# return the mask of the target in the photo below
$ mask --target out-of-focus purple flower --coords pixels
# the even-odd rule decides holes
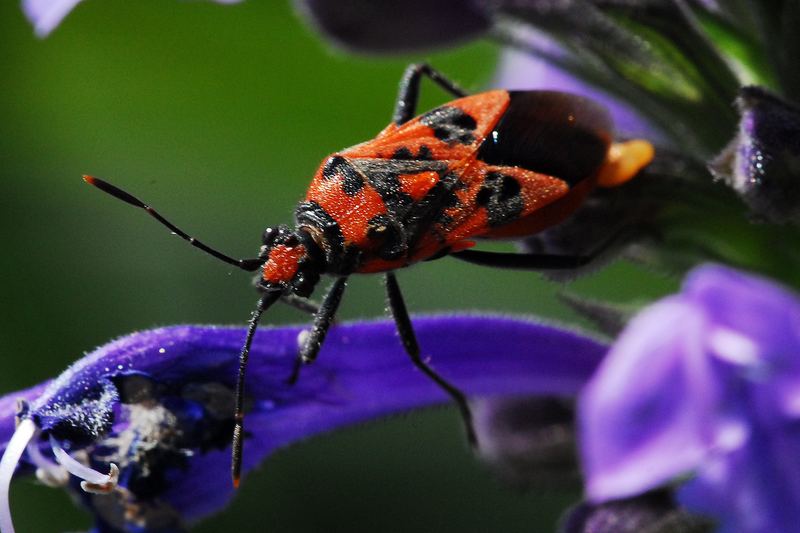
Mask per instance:
[[[14,470],[33,471],[47,484],[71,487],[95,515],[100,531],[172,531],[221,509],[234,494],[229,479],[235,364],[245,333],[243,328],[179,326],[132,334],[101,347],[83,358],[50,384],[0,398],[0,447],[6,449],[0,466],[0,527],[4,533],[12,532],[7,488]],[[411,365],[389,321],[337,325],[331,330],[318,363],[306,369],[296,385],[288,385],[302,327],[263,328],[257,333],[251,352],[248,386],[244,472],[249,471],[276,449],[311,436],[396,413],[448,401],[446,395]],[[574,396],[591,375],[605,351],[604,345],[581,335],[519,319],[478,316],[440,316],[414,320],[421,345],[436,369],[472,397],[518,395]],[[14,400],[22,399],[17,431],[13,431]]]
[[[651,492],[629,499],[612,501],[595,505],[584,502],[570,509],[562,520],[559,533],[640,533],[645,531],[649,533],[710,533],[714,526],[702,518],[688,513],[678,505],[669,491],[660,490]]]
[[[451,46],[485,34],[492,24],[488,3],[474,0],[385,0],[378,1],[360,0],[294,0],[295,7],[316,29],[340,47],[351,51],[365,53],[392,53],[416,51],[434,47]]]
[[[642,136],[654,142],[664,143],[668,142],[663,133],[628,104],[600,89],[590,85],[585,81],[546,60],[517,49],[507,49],[501,56],[492,86],[514,90],[551,89],[584,95],[604,105],[609,111],[613,119],[618,136],[627,137]],[[536,41],[539,48],[556,49],[558,45],[547,39],[541,38]]]
[[[580,437],[588,500],[602,502],[636,495],[687,476],[693,476],[679,491],[679,499],[688,509],[715,517],[723,531],[758,533],[795,530],[800,520],[800,301],[796,295],[768,281],[719,266],[705,266],[690,273],[680,294],[658,302],[639,314],[623,332],[581,396],[579,404]]]
[[[738,192],[756,215],[765,220],[775,222],[800,221],[800,108],[759,87],[746,87],[741,90],[736,102],[741,117],[737,136],[711,165],[712,171]]]
[[[54,30],[72,9],[83,0],[22,0],[22,7],[26,16],[33,25],[36,35],[40,37],[45,37]],[[218,3],[225,4],[231,4],[240,2],[242,0],[212,0]]]
[[[575,454],[574,421],[574,402],[563,397],[545,397],[541,395],[534,397],[482,398],[473,402],[472,408],[475,419],[475,428],[480,444],[478,452],[482,458],[504,482],[520,488],[579,487],[580,475]]]

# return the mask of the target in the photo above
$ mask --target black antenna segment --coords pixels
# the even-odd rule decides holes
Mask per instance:
[[[165,218],[154,209],[129,193],[100,178],[84,175],[83,178],[85,182],[129,204],[142,209],[178,236],[187,241],[193,246],[222,261],[245,271],[252,272],[256,270],[263,264],[263,260],[258,258],[250,259],[239,259],[233,258],[214,249],[188,234],[176,226]]]

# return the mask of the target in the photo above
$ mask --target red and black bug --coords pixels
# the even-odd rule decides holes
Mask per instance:
[[[187,241],[222,261],[248,271],[261,271],[256,282],[262,295],[252,315],[240,359],[237,385],[232,474],[235,486],[239,480],[243,439],[244,378],[250,345],[262,313],[279,299],[314,314],[314,324],[299,353],[292,380],[296,379],[301,363],[314,362],[335,315],[351,273],[384,273],[389,305],[404,347],[412,362],[455,401],[464,417],[470,442],[476,442],[465,396],[424,362],[393,270],[447,255],[476,264],[513,268],[548,269],[578,267],[590,258],[472,251],[474,240],[525,237],[558,223],[574,211],[595,185],[618,185],[631,177],[652,158],[652,147],[645,140],[613,145],[610,119],[605,109],[588,99],[551,91],[490,91],[470,96],[428,65],[411,65],[404,74],[391,124],[371,140],[327,157],[313,178],[305,199],[295,209],[295,228],[284,225],[267,228],[257,259],[234,259],[194,239],[137,198],[98,178],[84,177],[87,182],[147,212]],[[415,118],[420,81],[424,74],[458,99]],[[335,280],[318,307],[308,299],[324,273]]]

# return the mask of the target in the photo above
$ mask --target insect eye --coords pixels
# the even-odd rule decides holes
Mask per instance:
[[[291,248],[296,246],[300,243],[296,235],[292,234],[290,234],[284,239],[284,243],[286,246]]]
[[[268,246],[272,244],[277,236],[278,232],[277,228],[268,227],[264,231],[262,236],[262,240],[263,244]]]

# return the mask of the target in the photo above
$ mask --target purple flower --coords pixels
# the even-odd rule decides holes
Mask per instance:
[[[719,266],[698,267],[688,277],[681,292],[649,307],[630,322],[580,397],[579,411],[580,437],[587,496],[594,503],[632,496],[690,476],[677,496],[688,509],[715,517],[723,530],[754,533],[794,530],[800,519],[800,305],[797,296],[768,281]]]
[[[107,344],[81,359],[53,382],[0,398],[0,440],[5,451],[0,467],[0,527],[4,533],[12,532],[7,489],[14,470],[37,473],[41,481],[74,490],[95,516],[102,531],[172,531],[221,509],[234,494],[229,479],[235,364],[245,334],[243,328],[180,326],[136,333]],[[275,450],[307,437],[396,413],[448,401],[439,388],[414,369],[403,350],[390,321],[345,324],[333,328],[317,363],[305,370],[296,386],[289,385],[301,327],[261,328],[254,341],[249,369],[244,470],[249,471]],[[471,316],[440,316],[414,320],[420,342],[435,368],[470,396],[543,395],[558,397],[573,397],[595,369],[606,347],[584,336],[520,319]],[[20,422],[14,432],[15,400],[24,400],[16,416]],[[480,439],[490,438],[481,427]]]
[[[487,3],[473,0],[438,0],[434,2],[427,0],[383,0],[378,2],[366,0],[294,0],[295,7],[317,30],[339,47],[358,53],[392,53],[416,51],[434,47],[451,46],[487,33],[491,25],[490,10]]]
[[[712,171],[738,192],[754,213],[762,219],[775,222],[800,221],[800,108],[763,89],[756,87],[746,87],[741,90],[736,103],[741,116],[738,133],[732,142],[711,164]]]
[[[22,0],[22,7],[26,16],[33,25],[36,35],[40,37],[45,37],[55,29],[71,10],[81,2],[81,0]],[[227,4],[239,3],[242,0],[212,0],[218,3]]]

